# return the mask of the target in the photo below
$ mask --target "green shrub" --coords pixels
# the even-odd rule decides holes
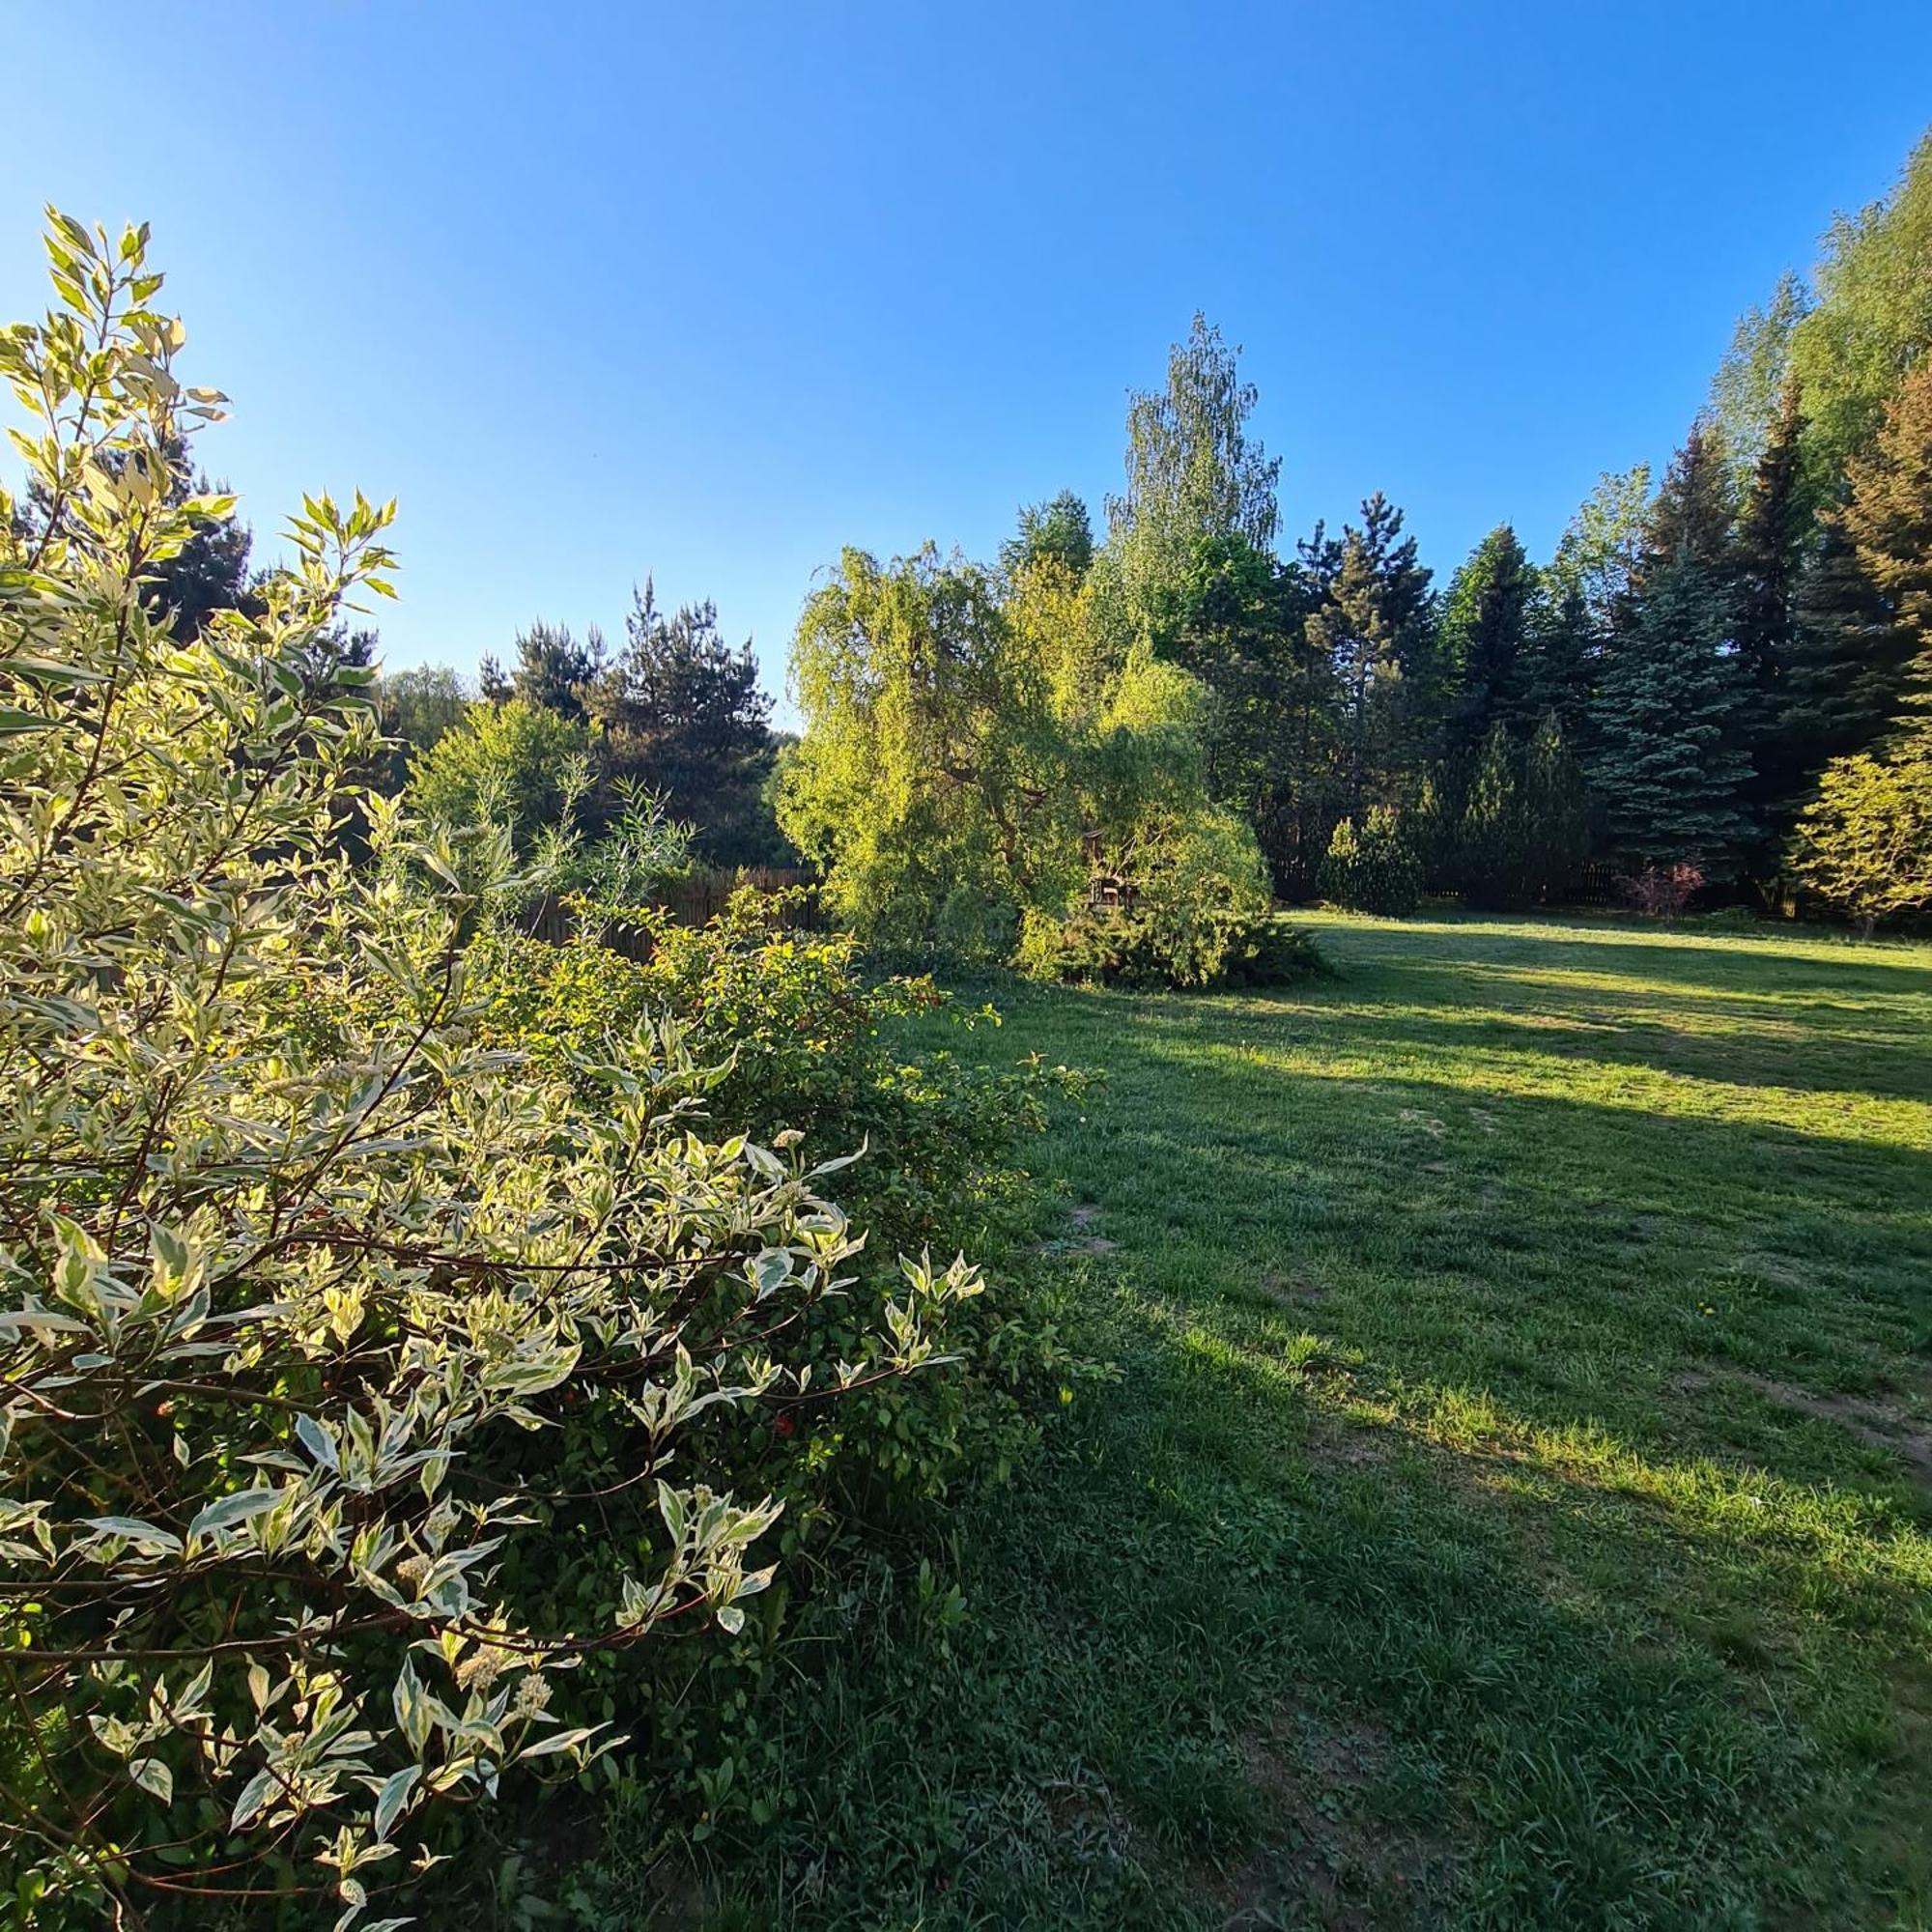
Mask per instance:
[[[507,826],[520,850],[528,850],[543,831],[567,817],[590,787],[590,742],[586,725],[517,697],[497,706],[484,701],[470,705],[461,725],[440,735],[416,765],[410,783],[411,805],[426,818],[458,828],[498,822]]]
[[[892,1049],[891,1027],[906,1016],[946,1009],[964,1030],[999,1025],[993,1010],[964,1011],[926,976],[871,979],[851,933],[806,931],[791,923],[806,895],[741,888],[710,923],[689,928],[656,906],[633,907],[620,915],[631,948],[646,956],[626,957],[588,934],[555,947],[504,931],[491,935],[478,959],[488,1009],[485,1037],[527,1053],[537,1065],[563,1069],[590,1043],[652,1025],[704,1074],[694,1077],[695,1103],[719,1126],[769,1139],[791,1133],[826,1153],[867,1148],[841,1179],[841,1195],[881,1242],[909,1250],[997,1239],[1026,1190],[1010,1163],[1017,1145],[1042,1124],[1045,1099],[1074,1082],[1064,1070],[1026,1066],[992,1076],[939,1051],[905,1060]]]
[[[867,1152],[839,1173],[840,1197],[881,1253],[852,1260],[845,1319],[826,1308],[813,1327],[783,1329],[769,1344],[780,1371],[809,1387],[831,1376],[901,1286],[895,1252],[1009,1251],[1032,1190],[1013,1161],[1018,1145],[1042,1123],[1045,1098],[1073,1078],[1031,1064],[991,1075],[948,1051],[895,1049],[895,1023],[952,1006],[929,979],[869,980],[850,935],[800,931],[784,923],[800,896],[745,890],[708,925],[688,929],[651,907],[626,914],[629,941],[649,948],[640,961],[585,937],[558,947],[499,932],[484,948],[488,1003],[481,1037],[582,1081],[601,1077],[582,1063],[595,1041],[651,1026],[692,1067],[684,1079],[704,1132],[748,1131],[766,1144]],[[835,1404],[710,1413],[699,1449],[711,1479],[783,1506],[774,1536],[782,1568],[757,1620],[735,1644],[586,1662],[586,1684],[621,1709],[648,1709],[651,1722],[627,1754],[620,1788],[658,1850],[763,1818],[783,1793],[784,1769],[759,1725],[760,1696],[786,1675],[785,1647],[806,1633],[836,1638],[838,1600],[879,1561],[880,1543],[959,1484],[999,1481],[1036,1434],[1028,1389],[1079,1372],[1062,1348],[1057,1316],[1010,1275],[952,1305],[936,1345],[958,1357],[945,1376],[875,1380]],[[541,1567],[520,1569],[511,1581],[533,1619],[554,1621],[608,1595],[624,1555],[592,1520],[553,1522],[567,1561],[537,1545]],[[962,1029],[997,1026],[997,1014],[954,1010]]]
[[[57,215],[48,238],[62,311],[0,335],[0,369],[38,426],[29,501],[0,500],[0,1216],[8,1229],[0,1300],[0,1820],[12,1895],[32,1924],[179,1924],[247,1893],[257,1914],[343,1926],[412,1887],[465,1804],[605,1767],[638,1707],[615,1660],[657,1631],[769,1627],[820,1468],[862,1437],[866,1467],[917,1475],[967,1399],[895,1406],[895,1385],[955,1346],[981,1282],[971,1266],[876,1257],[824,1188],[843,1159],[810,1164],[790,1133],[758,1141],[702,1115],[739,1070],[708,1078],[673,1022],[555,1025],[541,1055],[493,1037],[492,921],[535,885],[504,829],[424,828],[358,784],[381,750],[353,668],[311,676],[350,593],[384,589],[386,508],[312,499],[293,522],[294,564],[184,643],[150,596],[153,573],[231,504],[184,495],[184,438],[219,401],[175,381],[180,326],[154,311],[143,230],[119,242]],[[878,1076],[880,1121],[935,1121],[897,1224],[970,1224],[940,1198],[975,1158],[939,1156],[1024,1119],[1025,1096],[988,1127],[970,1083],[923,1066]],[[777,1021],[838,991],[831,967],[804,992],[744,990],[734,1021],[768,1014],[771,1076],[797,1065]],[[703,1003],[770,965],[762,952],[701,973],[668,946],[665,972]],[[991,1314],[978,1324],[983,1383],[1020,1350]],[[663,1726],[647,1707],[636,1776],[649,1776]],[[833,1014],[813,1037],[857,1039],[865,1023]],[[352,866],[339,836],[363,827],[370,862]],[[858,1116],[823,1103],[829,1135]]]
[[[1833,759],[1819,777],[1817,795],[1802,815],[1791,845],[1790,867],[1801,885],[1833,910],[1855,921],[1868,937],[1880,921],[1932,908],[1932,716],[1902,729],[1877,753]]]
[[[1086,909],[1065,921],[1031,920],[1024,934],[1019,964],[1031,977],[1143,989],[1282,985],[1327,970],[1313,938],[1277,914],[1203,914],[1179,950],[1170,924],[1137,907],[1103,906]]]
[[[1372,808],[1360,831],[1347,817],[1337,825],[1318,878],[1318,889],[1323,898],[1345,908],[1393,917],[1407,915],[1419,904],[1422,883],[1420,864],[1406,840],[1396,813],[1388,807]]]

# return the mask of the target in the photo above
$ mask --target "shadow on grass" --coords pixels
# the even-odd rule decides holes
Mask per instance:
[[[734,1829],[724,1849],[750,1925],[964,1927],[1851,1927],[1922,1924],[1932,1913],[1932,1619],[1927,1501],[1896,1456],[1760,1384],[1889,1391],[1923,1410],[1932,1326],[1932,1149],[1913,1141],[1928,1048],[1909,1029],[1927,965],[1549,927],[1441,925],[1338,928],[1339,983],[1279,996],[1156,1000],[1012,988],[992,1058],[1030,1050],[1110,1077],[1038,1159],[1115,1248],[1037,1261],[1085,1282],[1086,1348],[1121,1364],[1118,1384],[1082,1387],[1012,1491],[953,1508],[926,1588],[882,1589],[781,1644],[795,1690],[762,1717],[784,1799],[768,1830]],[[1588,1045],[1538,1087],[1521,1072],[1563,1021]],[[934,1617],[953,1584],[968,1600],[963,1622]]]
[[[1821,1599],[1816,1550],[1540,1467],[1425,1438],[1399,1423],[1338,1423],[1318,1387],[1096,1279],[1094,1303],[1125,1376],[1118,1394],[1076,1407],[1017,1491],[962,1518],[957,1569],[972,1613],[940,1646],[909,1610],[860,1627],[820,1664],[788,1748],[799,1803],[768,1859],[755,1923],[962,1926],[1674,1926],[1907,1923],[1930,1897],[1920,1797],[1901,1760],[1901,1726],[1932,1705],[1921,1663],[1905,1682],[1913,1593],[1899,1577],[1861,1570]]]

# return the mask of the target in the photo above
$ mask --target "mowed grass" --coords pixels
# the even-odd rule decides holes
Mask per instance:
[[[1114,1381],[1078,1380],[1017,1484],[957,1515],[925,1588],[852,1603],[845,1636],[806,1656],[781,1713],[789,1805],[768,1838],[733,1848],[741,1922],[809,1926],[1926,1926],[1932,1911],[1932,951],[1556,921],[1311,919],[1338,977],[1278,994],[1198,998],[1010,989],[986,1049],[1107,1069],[1106,1085],[1054,1128],[1037,1163],[1057,1191],[1034,1265],[1069,1291],[1085,1349],[1118,1365]]]

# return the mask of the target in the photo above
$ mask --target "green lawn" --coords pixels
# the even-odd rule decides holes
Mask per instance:
[[[1552,921],[1316,919],[1337,979],[1277,995],[1169,997],[1017,990],[989,1048],[1107,1069],[1106,1085],[1052,1131],[1037,1163],[1061,1195],[1038,1264],[1074,1289],[1086,1349],[1118,1364],[1118,1380],[1080,1382],[1016,1486],[962,1512],[922,1602],[855,1599],[838,1654],[808,1661],[782,1735],[798,1804],[773,1840],[743,1852],[766,1876],[745,1923],[962,1926],[1923,1926],[1932,1917],[1932,951]]]

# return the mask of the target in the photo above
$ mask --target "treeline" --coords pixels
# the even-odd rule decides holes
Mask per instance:
[[[593,838],[622,815],[624,800],[641,790],[655,795],[668,818],[690,827],[695,857],[724,867],[783,865],[797,857],[778,830],[767,792],[782,739],[770,727],[771,701],[760,688],[751,644],[727,644],[711,602],[664,611],[648,579],[626,617],[622,643],[612,651],[595,628],[581,641],[565,627],[538,622],[515,637],[511,669],[486,655],[474,697],[457,672],[438,667],[406,671],[382,680],[376,695],[385,727],[396,743],[393,784],[408,782],[420,809],[448,823],[500,820],[522,844],[575,812]]]
[[[503,823],[523,847],[546,830],[567,829],[593,841],[624,818],[630,797],[648,791],[668,821],[688,828],[691,858],[724,867],[792,864],[798,857],[779,831],[768,793],[782,736],[775,732],[751,645],[726,643],[711,601],[665,611],[647,578],[625,620],[623,641],[613,651],[594,627],[581,642],[566,628],[539,620],[513,638],[507,673],[493,654],[484,656],[474,683],[450,667],[427,666],[380,676],[370,690],[389,747],[372,781],[391,796],[408,789],[419,809],[448,824]],[[151,571],[149,599],[182,641],[193,640],[222,611],[259,614],[277,571],[251,568],[252,536],[245,523],[203,521],[179,554]],[[319,696],[378,662],[381,641],[376,630],[337,624],[310,646],[305,681]],[[210,488],[176,451],[168,487],[172,507]],[[36,529],[46,504],[30,490],[14,520],[23,536]]]
[[[1789,277],[1741,323],[1703,410],[1660,481],[1644,466],[1604,476],[1547,560],[1535,561],[1506,522],[1438,588],[1397,507],[1376,494],[1346,526],[1279,545],[1278,465],[1249,434],[1256,394],[1219,332],[1201,318],[1171,355],[1166,385],[1130,403],[1124,490],[1107,502],[1104,536],[1070,493],[1028,510],[993,566],[924,554],[889,565],[848,553],[837,582],[810,602],[793,655],[807,732],[781,780],[781,822],[820,862],[858,923],[938,938],[1067,921],[1099,875],[1122,876],[1129,900],[1166,866],[1181,820],[1199,836],[1218,809],[1246,828],[1276,894],[1399,910],[1426,889],[1503,907],[1558,897],[1588,864],[1614,866],[1643,903],[1670,909],[1702,885],[1873,920],[1932,898],[1932,137],[1888,199],[1832,227],[1810,281]]]

